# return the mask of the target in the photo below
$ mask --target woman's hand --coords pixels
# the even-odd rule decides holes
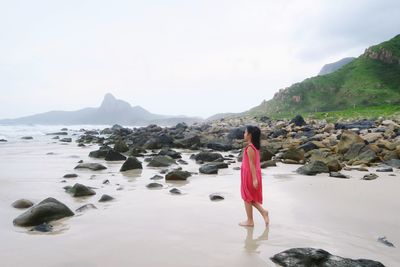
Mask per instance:
[[[253,179],[253,186],[256,190],[258,186],[258,180],[257,179]]]

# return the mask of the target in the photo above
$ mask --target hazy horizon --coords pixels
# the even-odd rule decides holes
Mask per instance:
[[[278,90],[317,74],[324,64],[335,62],[345,57],[357,57],[369,46],[385,41],[400,33],[400,3],[394,0],[378,1],[325,1],[317,2],[308,0],[264,1],[223,0],[219,1],[173,1],[114,1],[112,5],[105,1],[72,1],[64,2],[42,1],[21,1],[3,2],[0,12],[0,85],[2,96],[0,100],[0,119],[16,118],[54,110],[72,111],[88,107],[98,107],[106,93],[110,93],[134,106],[138,105],[155,114],[195,116],[205,118],[218,113],[241,112],[272,98]]]

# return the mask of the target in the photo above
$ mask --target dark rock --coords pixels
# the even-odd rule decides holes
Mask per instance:
[[[30,231],[45,232],[51,232],[53,230],[53,226],[45,222],[32,228]]]
[[[188,165],[188,162],[184,161],[186,160],[179,159],[176,161],[180,164],[184,165]]]
[[[352,144],[344,156],[343,159],[349,161],[354,162],[358,164],[365,164],[373,162],[377,160],[377,156],[375,152],[371,147],[370,145],[367,145],[359,143],[354,143],[356,144]]]
[[[363,180],[373,180],[379,177],[377,176],[379,175],[377,175],[373,173],[369,173],[371,174],[364,175],[362,179]]]
[[[172,194],[178,195],[181,195],[182,193],[179,189],[175,188],[172,188],[172,189],[168,191]]]
[[[58,141],[62,142],[72,142],[72,138],[63,138]]]
[[[106,161],[119,161],[126,160],[126,157],[123,155],[113,150],[109,150],[106,155],[105,158]]]
[[[162,188],[163,186],[162,184],[154,182],[150,183],[145,186],[150,189],[158,188]]]
[[[53,198],[47,198],[20,215],[13,220],[14,225],[23,226],[33,226],[41,224],[45,222],[48,222],[70,216],[73,216],[74,214],[67,206],[57,200]]]
[[[392,242],[388,241],[386,237],[384,235],[383,237],[379,237],[378,239],[378,243],[379,242],[389,247],[395,247],[395,246]]]
[[[241,170],[241,167],[234,167],[233,170]]]
[[[181,153],[178,152],[174,150],[166,148],[162,149],[161,149],[159,153],[158,154],[158,155],[163,156],[168,156],[174,159],[178,159],[182,158]]]
[[[31,136],[23,136],[25,137],[21,137],[21,139],[26,140],[31,140],[34,138]]]
[[[220,159],[223,159],[223,157],[220,153],[210,152],[201,152],[193,156],[193,158],[197,161],[210,162]]]
[[[0,142],[7,142],[7,140],[5,139],[0,139]]]
[[[82,184],[78,183],[71,187],[65,187],[66,191],[66,192],[70,193],[73,197],[78,197],[94,195],[96,194],[96,192],[90,188]]]
[[[275,167],[277,166],[275,161],[274,160],[271,160],[267,161],[261,162],[260,167],[263,169],[269,167]]]
[[[207,148],[208,148],[218,151],[228,151],[232,149],[232,146],[228,144],[226,144],[219,142],[209,142],[211,143],[207,143]]]
[[[272,138],[276,138],[282,136],[286,136],[287,132],[285,129],[278,129],[273,131],[272,131],[270,135]]]
[[[92,151],[89,153],[89,157],[98,158],[105,158],[108,152],[108,151],[112,150],[112,148],[106,145],[102,146],[98,149],[99,150]]]
[[[106,167],[101,164],[97,163],[82,163],[78,164],[75,168],[76,169],[81,168],[85,168],[96,171],[98,170],[102,170],[107,169]]]
[[[111,182],[107,179],[103,181],[103,184],[109,184]]]
[[[305,165],[297,169],[296,172],[300,174],[307,175],[315,175],[319,173],[329,173],[329,169],[327,165],[321,161],[312,161],[312,162]]]
[[[165,179],[168,180],[187,180],[187,178],[191,176],[191,173],[186,171],[172,171],[167,174],[166,173]]]
[[[264,147],[263,145],[260,149],[260,162],[271,160],[274,155],[275,155],[274,151],[273,151],[268,147]]]
[[[308,142],[298,147],[298,149],[301,149],[305,151],[306,152],[316,149],[318,149],[318,146],[316,145],[312,142]]]
[[[55,136],[51,139],[57,140],[61,138],[59,136]]]
[[[132,156],[130,156],[123,164],[120,170],[121,172],[130,170],[135,169],[143,169],[142,164],[136,157]]]
[[[193,148],[199,146],[201,142],[200,137],[197,135],[191,135],[193,136],[186,137],[182,139],[176,140],[174,141],[174,145],[178,148]]]
[[[29,201],[31,200],[23,199],[19,199],[12,203],[12,205],[14,208],[23,209],[28,208],[32,206],[33,206],[33,202]]]
[[[275,263],[285,267],[315,267],[319,266],[324,267],[384,267],[384,265],[379,262],[371,260],[363,259],[356,259],[344,258],[337,256],[333,255],[326,251],[321,249],[309,248],[292,248],[279,253],[270,258]]]
[[[210,164],[206,164],[202,165],[199,169],[199,172],[205,174],[217,174],[218,172],[218,167],[216,165]]]
[[[168,167],[172,165],[172,164],[176,164],[175,160],[169,156],[157,156],[153,157],[147,166],[152,167]]]
[[[391,167],[383,167],[376,170],[378,172],[393,172],[393,168]]]
[[[67,132],[62,130],[61,132],[46,133],[46,135],[68,135],[68,133]]]
[[[240,128],[235,128],[230,130],[227,136],[227,138],[231,140],[238,139],[240,140],[244,138],[244,134],[246,127],[238,127]]]
[[[76,208],[76,212],[83,212],[87,210],[93,209],[97,209],[98,208],[94,205],[89,203],[90,204],[86,204],[82,206],[77,209]]]
[[[361,120],[363,121],[358,121],[350,123],[335,123],[335,129],[356,129],[354,128],[361,129],[368,129],[373,128],[375,127],[375,123],[374,121],[366,120]]]
[[[159,180],[163,179],[163,176],[159,175],[155,175],[149,179],[154,180]]]
[[[119,140],[115,142],[114,147],[114,151],[121,153],[125,153],[126,152],[130,149],[129,148],[126,144],[126,143],[121,140]]]
[[[306,123],[302,116],[300,115],[296,115],[290,122],[290,123],[294,123],[297,126],[301,126],[306,125]]]
[[[338,178],[342,178],[349,179],[349,176],[343,174],[339,172],[330,172],[330,176],[329,174],[330,177]]]
[[[385,162],[385,164],[390,166],[394,168],[400,169],[400,159],[392,159],[390,160]]]
[[[114,200],[114,198],[106,194],[103,194],[99,200],[98,202],[106,202]]]
[[[78,177],[78,175],[74,173],[69,173],[71,174],[66,174],[62,177],[65,178],[74,178]]]
[[[215,201],[224,200],[224,197],[220,194],[217,193],[213,193],[209,195],[209,197],[211,201]]]

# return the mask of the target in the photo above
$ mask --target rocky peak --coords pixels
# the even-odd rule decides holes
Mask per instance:
[[[396,57],[393,53],[393,52],[384,48],[375,49],[373,47],[367,48],[364,53],[364,56],[372,59],[381,61],[388,64],[399,64],[400,66],[400,58]]]
[[[100,107],[100,110],[107,111],[127,110],[129,110],[132,108],[130,104],[129,103],[122,100],[117,99],[110,93],[108,93],[105,95]]]

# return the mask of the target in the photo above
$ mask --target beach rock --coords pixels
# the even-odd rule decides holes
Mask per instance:
[[[362,180],[373,180],[379,177],[377,176],[379,175],[377,175],[373,173],[369,173],[369,174],[363,176]]]
[[[77,209],[76,208],[76,212],[82,212],[93,209],[97,209],[97,208],[94,204],[88,203],[90,204],[86,204],[82,206]]]
[[[393,172],[393,168],[391,167],[382,167],[380,168],[379,168],[375,171],[378,172]]]
[[[392,242],[388,241],[386,237],[384,236],[378,238],[378,242],[379,242],[389,247],[395,247],[395,246]]]
[[[106,194],[103,194],[99,200],[97,201],[100,202],[106,202],[114,200],[114,198]]]
[[[178,159],[182,158],[181,153],[178,152],[174,150],[167,148],[163,148],[165,149],[161,149],[159,153],[158,154],[158,155],[163,156],[168,156],[174,159]]]
[[[273,150],[269,147],[263,146],[260,149],[260,162],[267,161],[271,160],[272,158],[276,153],[277,152]]]
[[[274,160],[271,160],[267,161],[261,162],[260,167],[263,169],[269,167],[275,167],[277,166],[275,161]]]
[[[130,156],[123,164],[120,170],[122,172],[134,169],[143,169],[142,164],[136,157],[132,156]]]
[[[23,199],[19,199],[12,203],[12,205],[14,208],[23,209],[28,208],[33,206],[33,202],[29,201],[31,200]]]
[[[365,164],[373,162],[377,160],[377,156],[376,152],[372,149],[371,145],[367,145],[360,143],[356,143],[351,145],[345,154],[343,158],[345,160],[349,161],[349,164],[359,165],[361,164]]]
[[[209,197],[211,201],[215,201],[224,200],[224,198],[221,194],[217,193],[213,193],[209,195]]]
[[[154,180],[160,180],[164,178],[163,176],[159,175],[155,175],[149,179]]]
[[[51,232],[53,230],[53,226],[45,222],[43,223],[38,225],[32,228],[30,231],[45,232]]]
[[[150,189],[161,188],[163,187],[163,185],[159,183],[153,182],[146,185],[146,187]]]
[[[42,201],[28,210],[23,213],[13,220],[14,225],[23,226],[34,226],[42,224],[42,223],[60,219],[66,217],[73,216],[74,214],[67,206],[55,199],[50,197]]]
[[[179,189],[175,188],[171,188],[173,189],[169,190],[170,193],[176,195],[181,195],[182,193]]]
[[[329,173],[329,169],[327,165],[321,161],[313,161],[301,167],[296,170],[297,173],[305,175],[315,175],[319,173]]]
[[[358,121],[349,123],[335,123],[335,129],[369,129],[375,127],[375,122],[370,120],[360,120],[362,121]]]
[[[7,142],[7,140],[5,139],[0,139],[0,142]]]
[[[281,252],[274,255],[271,259],[274,263],[287,267],[315,267],[319,266],[324,267],[385,267],[382,263],[376,261],[365,259],[356,259],[344,258],[337,256],[333,255],[326,251],[321,249],[309,248],[293,248]]]
[[[311,151],[312,150],[320,148],[313,142],[308,142],[298,147],[298,149],[302,149],[305,152]]]
[[[220,159],[223,159],[223,157],[220,153],[210,152],[201,152],[193,156],[193,158],[197,161],[210,162]]]
[[[199,172],[205,174],[218,174],[218,167],[216,165],[212,164],[206,164],[202,165],[199,169]]]
[[[339,172],[330,172],[329,176],[331,177],[338,178],[342,178],[349,179],[350,177]]]
[[[304,155],[304,151],[299,149],[294,148],[290,148],[282,153],[279,157],[279,158],[284,159],[288,159],[292,160],[296,162],[304,161],[305,157]]]
[[[206,144],[207,148],[208,148],[218,151],[228,151],[232,149],[232,146],[228,144],[220,143],[222,142],[211,142]]]
[[[114,151],[121,153],[124,153],[128,151],[129,149],[129,148],[124,141],[120,140],[119,140],[115,142],[114,147]]]
[[[146,166],[153,167],[168,167],[172,165],[173,164],[177,164],[174,159],[169,156],[154,156],[150,161],[148,165]]]
[[[34,138],[31,136],[24,136],[22,137],[21,138],[21,139],[26,140],[31,140]]]
[[[102,165],[103,164],[95,163],[82,163],[78,164],[75,168],[76,169],[81,168],[85,168],[96,171],[99,170],[103,170],[108,168]]]
[[[191,176],[191,173],[186,171],[172,171],[168,173],[167,173],[165,177],[166,180],[187,180],[187,178]]]
[[[193,136],[186,137],[182,139],[176,140],[174,140],[174,145],[178,148],[194,148],[200,145],[201,141],[199,136],[197,135],[191,135]]]
[[[400,159],[392,159],[390,160],[385,162],[385,164],[390,166],[394,168],[400,169]]]
[[[126,157],[123,155],[113,150],[109,150],[106,155],[105,158],[106,161],[119,161],[126,160]]]
[[[110,181],[107,179],[103,181],[102,184],[110,184]]]
[[[66,131],[62,130],[63,131],[59,132],[46,133],[46,135],[68,135],[68,133]]]
[[[186,160],[179,159],[176,161],[180,164],[184,165],[188,165],[188,162],[184,161]]]
[[[65,187],[66,191],[66,192],[70,193],[73,197],[79,197],[95,195],[96,193],[95,191],[88,187],[82,184],[78,183],[77,183],[73,185],[75,186],[69,187]]]
[[[240,140],[244,138],[244,134],[246,127],[238,127],[240,128],[235,128],[230,130],[227,136],[227,138],[231,140],[238,139]]]
[[[63,138],[58,141],[62,142],[72,142],[72,138]]]
[[[89,157],[98,158],[105,158],[108,152],[108,151],[112,150],[112,148],[106,145],[102,145],[104,146],[101,146],[98,150],[92,151],[89,153]]]
[[[383,134],[378,132],[373,132],[375,133],[368,133],[362,136],[362,138],[370,143],[372,143],[379,139],[383,138]]]
[[[241,167],[233,167],[233,170],[241,170]]]
[[[338,153],[343,154],[345,154],[353,144],[365,144],[365,142],[360,136],[353,132],[346,130],[341,134],[341,136],[340,140],[337,146],[338,150]]]
[[[353,171],[353,170],[365,172],[368,172],[368,169],[364,167],[344,167],[344,170],[349,171]]]
[[[65,178],[74,178],[78,177],[78,175],[74,173],[68,173],[70,174],[66,174],[62,177]]]
[[[290,122],[290,123],[294,123],[297,126],[301,126],[306,125],[306,123],[302,116],[300,115],[296,115]]]

